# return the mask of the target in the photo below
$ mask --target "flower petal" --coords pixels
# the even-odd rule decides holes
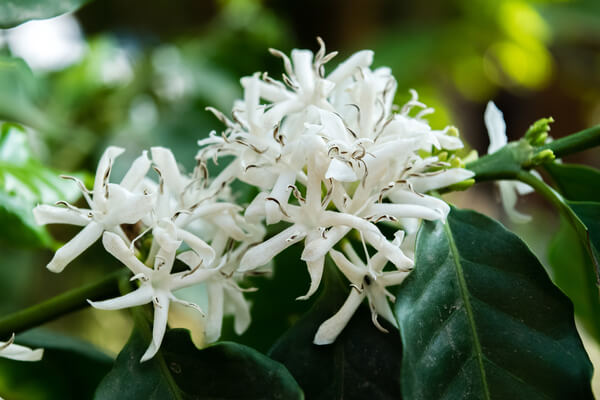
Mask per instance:
[[[152,270],[145,265],[135,256],[133,252],[118,235],[112,232],[105,232],[102,238],[102,242],[106,250],[128,268],[135,275],[141,274],[148,275]]]
[[[224,296],[222,284],[219,283],[207,284],[208,299],[209,307],[208,305],[207,320],[205,327],[205,338],[208,343],[211,343],[219,339],[221,332],[224,308]]]
[[[507,144],[506,127],[502,112],[500,111],[492,101],[489,101],[484,114],[484,119],[490,141],[488,149],[488,154],[493,153],[502,147]]]
[[[531,220],[531,216],[520,212],[516,210],[516,204],[518,199],[516,190],[515,181],[496,181],[499,188],[503,207],[506,213],[513,222],[518,223],[526,223]]]
[[[47,267],[50,271],[58,273],[62,271],[66,266],[84,251],[100,238],[104,229],[103,226],[95,222],[90,222],[87,226],[82,229],[79,233],[68,242],[56,251],[52,260],[48,263]]]
[[[104,184],[109,180],[107,175],[109,173],[115,158],[124,152],[124,149],[116,146],[109,146],[104,152],[99,161],[96,172],[93,189],[93,200],[95,205],[100,209],[102,209],[105,201],[104,192]]]
[[[157,302],[154,303],[154,316],[152,340],[148,348],[139,362],[144,362],[152,358],[156,354],[159,349],[166,330],[167,324],[169,307],[170,303],[169,298],[165,295],[160,295],[156,297]]]
[[[291,226],[267,240],[251,248],[245,253],[240,262],[240,267],[238,270],[241,272],[247,271],[266,264],[278,254],[285,249],[295,243],[300,241],[305,237],[307,233],[304,227],[303,227],[296,224]]]
[[[147,151],[143,151],[142,155],[137,158],[133,163],[121,181],[120,184],[122,187],[132,192],[138,184],[142,182],[148,171],[151,165],[151,161],[149,160],[147,155]]]
[[[364,50],[355,53],[349,58],[343,62],[338,65],[336,69],[327,76],[327,80],[334,82],[335,84],[339,84],[348,77],[355,73],[358,68],[368,67],[372,64],[374,52],[370,50]]]
[[[152,160],[160,171],[161,175],[164,180],[165,184],[169,189],[173,195],[178,196],[182,194],[186,184],[184,177],[181,174],[174,156],[172,152],[168,148],[160,147],[151,147]]]
[[[105,310],[115,310],[133,307],[143,305],[151,302],[154,294],[154,290],[150,284],[144,284],[137,289],[127,294],[115,298],[102,301],[94,301],[88,300],[88,303],[95,308]]]
[[[223,285],[224,292],[226,295],[226,300],[228,300],[225,304],[227,309],[230,310],[234,317],[234,330],[236,334],[240,335],[244,333],[250,324],[251,320],[250,310],[248,301],[246,301],[241,291],[227,285]]]
[[[48,205],[38,205],[33,210],[34,219],[38,225],[55,224],[67,224],[81,226],[87,225],[91,220],[91,218],[83,212],[68,208]]]
[[[336,159],[332,159],[325,175],[325,178],[328,179],[332,178],[338,181],[343,182],[355,182],[358,178],[356,174],[352,168],[346,163],[340,160]]]
[[[307,262],[307,267],[311,280],[308,292],[305,295],[297,297],[296,300],[306,300],[312,296],[317,290],[320,284],[322,277],[324,266],[324,257],[322,257],[313,261]]]
[[[336,250],[332,249],[328,252],[338,268],[346,277],[351,283],[357,284],[361,284],[364,277],[367,271],[358,267],[349,260],[348,260],[344,254]]]
[[[8,358],[13,360],[24,361],[38,361],[42,359],[44,350],[40,348],[41,349],[33,349],[20,345],[12,343],[6,347],[0,350],[0,357]],[[0,342],[0,347],[5,346],[7,343]]]
[[[351,289],[349,296],[336,314],[321,324],[314,338],[313,343],[317,345],[324,345],[333,343],[348,323],[361,303],[365,296],[365,293],[358,293],[356,289]]]

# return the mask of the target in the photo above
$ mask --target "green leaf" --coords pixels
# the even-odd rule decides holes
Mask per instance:
[[[580,165],[551,163],[544,166],[561,195],[551,191],[562,217],[560,227],[549,248],[549,273],[553,281],[573,302],[576,316],[586,331],[600,343],[600,293],[598,289],[600,234],[598,224],[600,216],[600,203],[591,202],[586,200],[600,200],[600,195],[596,189],[600,183],[600,171],[589,167]]]
[[[0,126],[0,224],[3,228],[0,232],[0,239],[14,244],[53,247],[55,243],[45,229],[37,225],[33,218],[32,210],[37,204],[46,203],[54,203],[59,200],[72,202],[80,198],[80,193],[76,185],[59,177],[60,172],[48,168],[32,157],[27,141],[26,132],[16,124],[5,123]]]
[[[17,336],[14,342],[34,348],[44,348],[44,356],[40,362],[23,362],[0,358],[0,396],[7,399],[15,400],[78,399],[91,398],[97,385],[110,370],[114,360],[91,345],[82,341],[55,333],[42,330],[34,330]]]
[[[575,230],[563,216],[558,231],[551,241],[549,248],[549,273],[554,283],[570,298],[574,305],[575,314],[587,333],[591,335],[596,341],[600,342],[600,298],[593,264],[584,246],[579,239]]]
[[[65,13],[74,11],[83,5],[89,0],[4,0],[0,2],[0,28],[10,28],[32,19],[45,19],[60,15]]]
[[[189,331],[180,329],[169,330],[165,336],[161,348],[155,357],[143,364],[139,361],[149,342],[138,326],[134,331],[129,341],[118,357],[112,370],[99,385],[95,395],[96,400],[131,399],[163,400],[174,399],[204,399],[208,398],[229,399],[304,399],[303,394],[293,377],[283,366],[251,348],[231,342],[221,342],[199,351],[190,340]]]
[[[272,358],[283,363],[296,379],[309,399],[369,399],[373,400],[401,398],[401,394],[399,377],[401,364],[402,344],[396,329],[384,320],[379,320],[390,332],[386,334],[380,331],[373,325],[368,307],[363,303],[344,330],[333,344],[324,346],[313,345],[313,338],[320,324],[335,314],[347,298],[349,290],[347,284],[343,284],[336,271],[328,265],[322,285],[321,294],[309,312],[305,315],[274,345],[269,354]]]
[[[446,223],[425,221],[418,236],[415,269],[398,291],[395,310],[403,340],[402,386],[404,397],[412,399],[460,398],[465,399],[593,399],[590,384],[592,367],[574,325],[572,304],[550,281],[540,263],[521,240],[498,223],[474,211],[453,209]]]
[[[19,122],[38,128],[47,128],[50,124],[45,115],[37,108],[36,103],[38,102],[40,93],[38,89],[38,83],[32,72],[24,61],[19,58],[0,56],[0,92],[0,119]]]
[[[572,164],[563,164],[552,163],[544,165],[545,170],[549,173],[557,188],[566,199],[573,201],[595,201],[600,202],[600,190],[597,189],[600,187],[600,170],[595,169],[587,166]]]

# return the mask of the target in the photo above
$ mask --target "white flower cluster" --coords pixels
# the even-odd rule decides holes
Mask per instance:
[[[236,281],[245,273],[264,266],[287,247],[303,241],[302,260],[306,262],[311,280],[305,299],[318,290],[327,253],[351,283],[353,289],[339,312],[321,325],[313,341],[319,345],[333,342],[366,296],[375,326],[383,329],[376,318],[380,315],[395,325],[388,300],[394,298],[385,287],[401,283],[413,266],[414,235],[420,220],[445,220],[450,207],[441,199],[423,193],[467,180],[473,173],[460,167],[460,160],[451,154],[463,146],[454,127],[434,131],[423,117],[434,111],[420,102],[414,90],[410,101],[397,111],[393,103],[397,83],[388,68],[371,69],[372,51],[357,52],[326,76],[324,65],[336,55],[321,48],[315,55],[307,50],[292,50],[291,59],[275,49],[270,52],[283,59],[285,72],[281,83],[264,73],[242,78],[244,98],[236,102],[230,118],[213,108],[209,108],[225,125],[224,131],[200,141],[196,167],[190,177],[181,173],[170,150],[159,147],[151,148],[151,161],[145,152],[136,160],[119,184],[109,182],[113,161],[124,150],[110,146],[100,160],[92,192],[76,179],[90,208],[85,210],[63,202],[55,206],[39,205],[33,212],[39,224],[64,223],[85,226],[71,241],[57,251],[47,268],[57,273],[101,236],[105,249],[130,269],[139,286],[135,291],[115,299],[91,303],[95,308],[118,309],[152,302],[154,306],[153,340],[141,361],[151,358],[157,352],[165,331],[170,303],[181,303],[199,309],[197,305],[184,302],[172,294],[176,289],[206,283],[209,300],[205,328],[208,342],[219,338],[223,312],[234,311],[237,332],[242,332],[250,322],[248,306]],[[260,192],[245,209],[233,203],[228,185],[236,179],[258,188]],[[208,180],[206,162],[211,159],[216,163],[225,155],[233,159],[214,180]],[[290,226],[264,241],[264,226],[284,221]],[[332,248],[352,232],[363,254],[361,258],[347,240],[341,247],[342,253]],[[386,237],[376,224],[390,220],[396,232],[393,238]],[[172,272],[176,257],[188,267],[184,271]],[[145,254],[139,244],[146,237],[154,238]],[[146,177],[152,166],[159,176],[158,184]],[[136,238],[126,235],[133,224]],[[377,252],[370,256],[368,246]]]
[[[57,206],[41,205],[34,208],[34,215],[38,224],[58,223],[85,226],[74,238],[57,251],[47,267],[53,272],[60,272],[76,257],[100,238],[106,250],[128,268],[133,274],[131,280],[139,280],[139,287],[134,291],[114,299],[90,303],[93,307],[101,309],[119,309],[152,303],[154,307],[153,339],[141,361],[151,358],[158,350],[165,332],[171,302],[196,309],[205,316],[204,330],[206,341],[214,341],[220,336],[222,316],[225,310],[233,313],[236,319],[235,330],[241,334],[250,323],[249,307],[236,281],[240,277],[236,272],[240,257],[250,244],[262,240],[263,230],[259,225],[248,224],[240,214],[241,208],[230,201],[229,187],[221,182],[208,180],[206,167],[200,163],[189,177],[182,174],[171,151],[160,147],[151,148],[151,161],[146,152],[136,159],[119,184],[111,183],[109,179],[114,160],[124,151],[120,148],[110,146],[101,157],[97,170],[93,190],[89,191],[80,180],[70,177],[78,184],[89,207],[85,210],[61,201]],[[209,314],[205,315],[198,305],[174,297],[173,291],[201,283],[206,284],[209,300]],[[154,239],[145,254],[141,253],[144,246],[138,246],[148,234]],[[186,265],[185,271],[172,272],[176,258]],[[152,166],[159,178],[157,184],[147,177]],[[123,228],[129,225],[137,236],[129,237]]]

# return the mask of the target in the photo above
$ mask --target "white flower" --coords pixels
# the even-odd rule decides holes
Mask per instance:
[[[14,333],[7,342],[0,342],[0,357],[8,358],[10,359],[22,361],[38,361],[42,359],[44,349],[31,349],[27,347],[20,345],[14,344]]]
[[[166,328],[170,302],[174,301],[201,311],[196,304],[186,302],[175,297],[172,292],[181,288],[197,284],[206,280],[212,276],[219,273],[219,269],[206,269],[196,268],[186,272],[171,273],[171,271],[177,250],[182,242],[169,240],[169,238],[156,238],[160,243],[160,249],[155,258],[154,268],[150,268],[140,261],[118,235],[106,231],[103,236],[103,244],[107,251],[114,256],[133,272],[134,276],[132,278],[140,281],[139,288],[125,295],[109,300],[95,302],[87,300],[93,307],[106,310],[114,310],[138,306],[152,302],[154,307],[153,337],[150,345],[141,360],[143,362],[153,357],[160,347]]]
[[[343,247],[350,260],[342,253],[332,249],[329,253],[337,266],[351,283],[350,294],[338,312],[332,317],[321,324],[314,338],[314,344],[321,345],[333,343],[337,337],[342,331],[366,296],[370,307],[373,324],[384,333],[388,331],[379,324],[377,317],[380,315],[390,322],[393,326],[397,327],[388,299],[394,302],[395,298],[385,287],[400,284],[408,275],[410,271],[398,271],[382,272],[387,262],[385,256],[380,253],[375,254],[372,258],[367,257],[367,264],[366,266],[347,241]],[[396,246],[403,239],[401,234],[395,241]]]
[[[522,213],[516,210],[515,206],[519,195],[525,195],[533,192],[533,188],[527,184],[516,181],[502,180],[497,182],[500,192],[503,208],[511,220],[516,223],[526,223],[531,220],[531,216]],[[484,119],[490,141],[488,149],[488,154],[492,154],[507,144],[506,125],[501,112],[491,100],[487,105],[484,115]],[[535,170],[531,172],[539,177]]]
[[[305,239],[305,248],[301,258],[306,261],[311,279],[311,284],[307,294],[298,299],[305,299],[312,295],[318,287],[322,276],[325,254],[352,229],[356,229],[364,240],[380,252],[400,269],[408,270],[412,268],[413,262],[403,254],[401,250],[387,241],[385,237],[375,225],[358,216],[348,213],[332,211],[327,209],[331,199],[333,187],[329,187],[330,193],[323,199],[321,195],[321,179],[322,173],[315,159],[308,166],[306,198],[304,198],[294,189],[299,205],[288,204],[284,206],[274,199],[263,194],[258,200],[275,202],[283,214],[283,220],[292,223],[292,225],[266,241],[249,249],[240,262],[240,270],[245,271],[264,265],[276,255],[291,245]]]
[[[142,181],[151,164],[145,153],[136,160],[123,179],[120,184],[109,183],[110,173],[114,159],[122,153],[124,149],[112,146],[106,149],[99,162],[92,192],[88,191],[82,183],[74,178],[70,178],[77,182],[90,209],[81,209],[64,202],[58,202],[64,207],[45,205],[39,205],[32,211],[37,223],[41,225],[55,223],[85,226],[73,239],[56,251],[54,256],[46,267],[53,272],[61,272],[69,263],[101,237],[103,231],[111,231],[119,233],[124,237],[120,224],[133,224],[149,213],[152,207],[152,200],[148,193],[134,191],[135,187]]]
[[[247,244],[243,244],[233,251],[222,255],[219,259],[219,264],[207,267],[219,269],[219,274],[213,274],[205,281],[208,298],[208,308],[205,322],[201,321],[204,326],[205,340],[209,343],[218,340],[221,334],[223,316],[228,313],[234,316],[234,330],[239,336],[248,328],[251,319],[249,303],[244,299],[243,290],[237,284],[235,280],[240,278],[242,274],[236,273],[240,257],[247,249]],[[201,261],[194,252],[189,251],[181,254],[177,257],[191,268],[203,268]]]

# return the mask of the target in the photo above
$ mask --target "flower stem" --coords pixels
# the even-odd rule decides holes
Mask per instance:
[[[595,126],[550,142],[540,147],[539,150],[548,149],[552,150],[557,158],[588,149],[600,145],[600,125]]]
[[[119,279],[125,275],[127,271],[123,269],[114,272],[102,279],[96,282],[80,288],[73,289],[25,309],[16,312],[0,319],[0,338],[9,336],[13,333],[18,333],[45,323],[66,314],[83,308],[88,305],[87,299],[93,299],[112,296],[120,294],[118,285]]]

